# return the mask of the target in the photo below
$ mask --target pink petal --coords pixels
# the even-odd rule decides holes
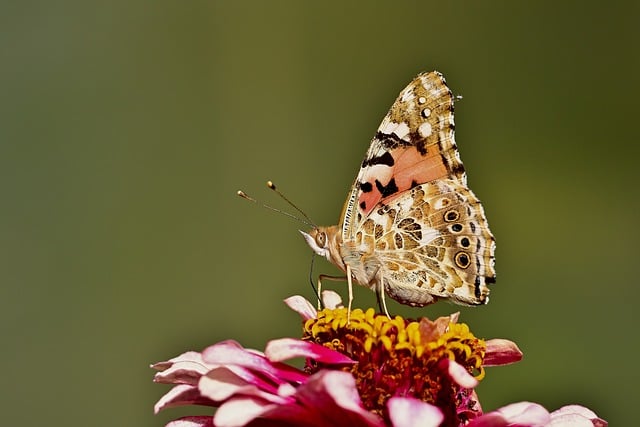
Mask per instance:
[[[213,421],[213,416],[188,416],[169,422],[165,427],[215,427]]]
[[[316,418],[321,422],[316,425],[383,427],[384,423],[380,417],[364,409],[357,390],[354,377],[349,373],[340,371],[323,370],[311,376],[307,382],[299,387],[296,397],[300,404],[308,408],[313,408],[315,414],[311,419]]]
[[[590,419],[598,417],[594,412],[587,408],[579,405],[566,405],[556,410],[551,413],[552,418],[555,416],[559,416],[567,414],[577,414],[585,417]]]
[[[297,426],[312,427],[327,427],[327,425],[319,415],[318,417],[314,408],[307,408],[297,404],[284,405],[276,406],[262,413],[258,419],[252,420],[251,427],[265,427],[286,426],[293,427]]]
[[[277,391],[276,393],[280,396],[284,397],[288,397],[292,396],[296,393],[297,389],[297,388],[288,383],[284,383],[279,386]]]
[[[483,366],[496,366],[509,364],[517,362],[521,360],[523,356],[522,352],[514,342],[504,339],[493,339],[485,341],[487,348],[483,364]]]
[[[193,351],[189,351],[167,361],[162,362],[158,362],[150,366],[155,370],[162,371],[168,368],[172,365],[177,362],[187,362],[191,361],[196,362],[202,362],[201,355],[200,353]]]
[[[154,382],[162,383],[185,384],[195,385],[201,376],[216,366],[207,363],[203,361],[201,353],[191,351],[182,354],[165,362],[159,362],[150,366],[159,371],[154,377]]]
[[[287,381],[296,382],[300,383],[306,380],[307,375],[292,367],[281,363],[272,363],[257,351],[249,351],[245,349],[236,342],[232,340],[227,340],[211,346],[206,349],[202,352],[203,358],[207,363],[222,365],[235,365],[244,367],[260,373],[268,378],[277,384]]]
[[[449,359],[444,359],[440,362],[446,370],[451,379],[459,385],[464,388],[470,389],[475,387],[478,385],[478,381],[461,365],[454,361]]]
[[[608,423],[600,418],[592,411],[579,405],[567,405],[551,413],[551,421],[549,425],[558,427],[562,426],[583,427],[581,426],[590,427],[603,427],[608,425]]]
[[[352,364],[357,363],[345,355],[316,343],[290,338],[284,338],[270,341],[265,348],[265,355],[270,361],[278,362],[291,359],[297,357],[301,357],[310,358],[319,362],[333,364]]]
[[[236,395],[253,396],[267,402],[280,403],[286,403],[288,400],[277,395],[276,393],[262,390],[254,384],[249,383],[235,374],[230,369],[222,367],[213,370],[201,378],[198,387],[201,395],[215,401],[224,401]]]
[[[576,414],[566,414],[561,416],[550,419],[552,420],[544,427],[593,427],[594,423],[589,419]]]
[[[160,399],[154,406],[154,413],[157,413],[164,409],[171,407],[191,405],[198,405],[215,406],[216,403],[207,398],[202,396],[196,387],[184,384],[186,385],[178,385],[174,387],[162,397]]]
[[[272,393],[277,393],[278,387],[285,385],[289,385],[288,383],[274,384],[274,382],[269,381],[262,376],[260,372],[256,372],[241,366],[233,365],[229,365],[217,369],[223,369],[227,370],[231,372],[236,376],[245,381],[246,383],[254,385],[265,391]]]
[[[335,426],[374,427],[385,427],[382,419],[363,408],[355,386],[355,380],[349,373],[324,370],[310,377],[308,382],[299,386],[296,393],[289,398],[287,403],[277,404],[270,403],[259,396],[235,395],[220,406],[214,418],[217,427],[229,427],[242,426],[248,423],[255,427],[281,425],[315,427]]]
[[[343,306],[342,300],[340,295],[334,291],[328,290],[322,291],[322,299],[324,307],[329,309],[333,309],[342,308]]]
[[[528,402],[520,402],[505,406],[495,411],[483,415],[471,421],[466,427],[498,427],[515,426],[538,427],[546,426],[550,420],[550,416],[547,410],[539,404]]]
[[[388,400],[387,405],[391,422],[394,427],[436,427],[440,425],[444,419],[444,415],[437,407],[414,398],[400,397],[394,397]]]
[[[216,412],[214,416],[214,422],[216,427],[240,427],[245,425],[271,408],[275,406],[258,398],[252,397],[236,397],[224,403]]]
[[[511,423],[520,424],[541,424],[543,425],[549,421],[549,414],[547,410],[539,404],[528,402],[520,402],[504,406],[496,411],[507,418]]]
[[[300,314],[304,321],[317,318],[317,311],[313,305],[307,300],[301,296],[295,295],[284,300],[285,304],[287,304],[291,309]]]
[[[213,400],[221,402],[227,399],[243,388],[251,385],[251,384],[238,376],[225,367],[221,367],[213,370],[201,378],[198,385],[201,394],[208,397]]]

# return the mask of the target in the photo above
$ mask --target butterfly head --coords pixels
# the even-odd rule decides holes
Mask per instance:
[[[329,261],[341,267],[344,265],[339,252],[340,238],[340,234],[337,226],[323,227],[325,226],[319,226],[314,228],[308,233],[301,230],[300,231],[307,243],[315,253],[325,258]]]

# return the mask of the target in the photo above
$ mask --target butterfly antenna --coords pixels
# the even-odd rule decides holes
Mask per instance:
[[[274,191],[286,202],[297,211],[305,218],[308,223],[307,225],[309,225],[315,228],[317,227],[315,224],[304,211],[292,202],[281,192],[276,188],[275,184],[271,181],[267,181],[267,185],[270,189]]]
[[[317,226],[311,222],[305,215],[305,219],[300,218],[290,213],[259,202],[255,199],[251,197],[241,190],[237,190],[237,195],[242,198],[257,204],[265,208],[281,214],[291,218],[308,226],[314,228]]]

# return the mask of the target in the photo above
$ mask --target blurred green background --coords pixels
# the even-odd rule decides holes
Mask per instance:
[[[3,425],[158,426],[189,411],[171,410],[154,417],[151,406],[168,388],[154,383],[148,364],[231,337],[260,350],[272,338],[300,335],[299,318],[280,302],[290,294],[312,295],[308,283],[310,252],[297,231],[299,224],[238,199],[234,194],[238,187],[271,204],[284,206],[263,184],[269,178],[319,223],[335,223],[370,139],[396,95],[418,72],[436,69],[444,73],[453,92],[465,96],[456,106],[457,139],[473,190],[482,199],[497,242],[498,279],[487,307],[466,309],[443,303],[419,310],[392,304],[391,311],[409,316],[435,316],[459,310],[478,336],[512,338],[522,347],[526,358],[515,366],[491,369],[478,390],[485,410],[520,400],[532,400],[552,409],[571,402],[587,405],[615,425],[634,425],[637,415],[638,288],[638,173],[639,3],[464,1],[343,2],[155,1],[115,2],[2,2],[0,9],[0,181],[2,201],[0,212],[0,305]],[[356,306],[372,306],[375,300],[370,290],[356,289]],[[333,267],[321,261],[315,271],[334,274]],[[345,284],[330,285],[344,293]]]

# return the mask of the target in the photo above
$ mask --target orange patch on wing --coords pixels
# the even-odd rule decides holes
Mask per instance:
[[[393,176],[400,192],[411,188],[412,183],[421,184],[425,183],[448,176],[449,172],[443,162],[440,152],[437,150],[430,150],[426,155],[422,155],[415,147],[410,147],[393,151],[403,151],[400,153],[395,153],[394,158],[396,161],[393,170]]]
[[[358,208],[361,213],[365,216],[369,214],[382,198],[380,193],[375,187],[371,192],[365,193],[361,192],[358,199]]]
[[[415,147],[403,147],[390,151],[396,163],[391,167],[380,165],[372,166],[371,171],[363,176],[366,182],[371,184],[372,190],[368,192],[360,192],[358,199],[358,210],[366,217],[383,199],[388,200],[411,188],[413,184],[422,184],[450,175],[438,150],[431,146],[429,152],[423,156]],[[384,199],[376,185],[376,180],[385,187],[393,180],[397,190]]]

